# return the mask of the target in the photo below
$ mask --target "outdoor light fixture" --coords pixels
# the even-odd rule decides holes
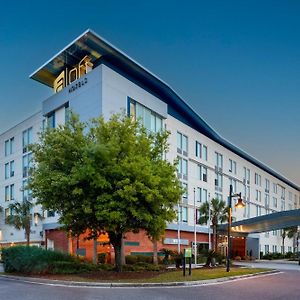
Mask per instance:
[[[227,239],[228,243],[227,250],[226,267],[226,271],[229,272],[230,270],[230,263],[231,243],[230,236],[231,234],[232,214],[232,198],[238,198],[238,202],[235,205],[236,208],[244,208],[245,206],[241,197],[241,193],[239,193],[233,194],[233,187],[234,186],[230,185],[230,190],[228,200],[228,230]]]
[[[246,206],[243,201],[242,198],[239,198],[237,203],[235,204],[235,208],[244,208]]]

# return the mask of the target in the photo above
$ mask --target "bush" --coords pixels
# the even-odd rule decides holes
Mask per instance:
[[[115,266],[111,264],[99,264],[98,266],[98,270],[107,271],[113,271],[115,268]]]
[[[14,272],[28,274],[37,274],[54,273],[67,274],[91,271],[95,270],[96,266],[86,263],[81,262],[80,260],[68,254],[56,251],[46,250],[36,247],[18,246],[14,246],[16,247],[5,248],[2,252],[4,267],[5,272]]]
[[[241,261],[241,257],[240,256],[236,256],[234,259],[234,260],[239,261]]]
[[[123,271],[137,272],[148,271],[159,271],[163,269],[164,268],[160,266],[142,262],[138,262],[138,263],[130,265],[125,265],[122,267]]]
[[[125,258],[125,260],[126,264],[131,265],[135,264],[136,262],[137,264],[137,256],[133,255],[127,255]]]
[[[105,264],[106,260],[106,253],[98,253],[98,263],[101,264]]]

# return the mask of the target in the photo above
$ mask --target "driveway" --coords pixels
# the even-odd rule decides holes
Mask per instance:
[[[300,267],[297,261],[277,260],[258,260],[260,261],[242,262],[234,262],[235,265],[246,266],[244,267],[263,268],[271,269],[284,270],[289,270],[300,271]]]

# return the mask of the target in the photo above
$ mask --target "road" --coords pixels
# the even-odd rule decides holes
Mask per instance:
[[[155,299],[159,300],[166,299],[186,299],[190,300],[194,299],[217,300],[254,300],[285,299],[292,300],[300,299],[300,272],[288,270],[276,274],[251,278],[223,283],[194,287],[151,288],[111,288],[71,287],[44,285],[15,281],[8,279],[0,278],[0,299],[9,300],[30,300],[34,299],[43,300],[57,299],[70,300],[112,299],[141,300]]]

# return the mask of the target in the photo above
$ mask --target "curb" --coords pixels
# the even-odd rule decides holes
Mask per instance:
[[[132,288],[137,287],[177,287],[199,286],[218,283],[227,282],[239,279],[244,279],[264,275],[268,275],[280,273],[280,271],[276,270],[267,271],[258,273],[236,276],[225,277],[214,279],[203,280],[193,281],[173,282],[159,283],[119,283],[109,282],[105,283],[97,282],[81,282],[75,281],[57,280],[38,278],[24,277],[20,276],[8,275],[4,275],[0,274],[0,278],[4,278],[17,281],[38,284],[42,284],[60,286],[78,287],[113,288],[121,288],[128,287]]]

